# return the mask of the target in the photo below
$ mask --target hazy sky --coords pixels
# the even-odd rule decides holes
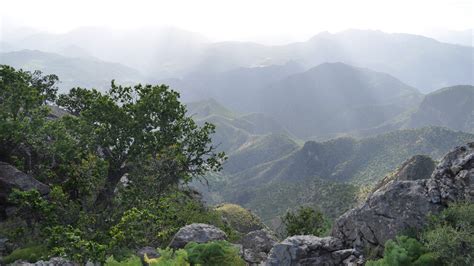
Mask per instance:
[[[58,33],[65,32],[77,27],[88,26],[103,26],[115,28],[136,28],[146,26],[173,26],[201,33],[215,40],[240,40],[269,41],[303,40],[321,31],[328,30],[332,32],[349,28],[370,29],[378,29],[388,32],[420,33],[437,28],[453,30],[462,30],[474,27],[474,0],[329,0],[325,1],[311,0],[189,0],[172,0],[168,1],[152,0],[125,0],[0,0],[0,14],[4,28],[11,25],[27,26]]]

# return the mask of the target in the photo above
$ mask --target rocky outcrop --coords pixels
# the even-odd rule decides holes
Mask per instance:
[[[205,243],[210,241],[223,240],[227,239],[226,233],[214,226],[206,224],[199,224],[191,224],[183,227],[177,232],[169,245],[170,248],[176,249],[183,248],[187,244],[191,242],[201,243]]]
[[[345,265],[353,263],[353,265],[357,265],[359,253],[354,249],[345,249],[341,240],[333,237],[324,237],[322,238],[314,236],[304,235],[306,236],[293,236],[286,239],[282,242],[274,245],[270,252],[266,265],[271,266],[282,266],[305,265],[325,265],[329,266],[334,265]]]
[[[424,155],[415,155],[409,159],[404,162],[394,173],[387,176],[374,187],[373,191],[375,191],[392,181],[418,180],[431,178],[430,177],[436,167],[436,163],[428,156]]]
[[[43,195],[48,194],[50,190],[48,186],[42,183],[30,176],[20,171],[8,163],[0,162],[0,217],[4,217],[6,215],[5,211],[9,205],[7,201],[9,195],[13,189],[18,189],[24,191],[35,189],[39,191]]]
[[[426,180],[420,180],[418,181],[393,181],[372,194],[364,204],[359,207],[349,211],[337,219],[333,228],[332,235],[342,240],[345,246],[355,248],[361,251],[368,251],[372,254],[381,255],[383,251],[383,244],[388,240],[405,231],[421,229],[426,225],[426,216],[431,213],[437,213],[444,207],[440,205],[432,203],[427,195]]]
[[[264,229],[250,232],[244,236],[242,238],[239,242],[242,246],[242,256],[245,261],[250,265],[258,265],[266,260],[267,256],[271,249],[278,241],[278,240],[274,234],[268,230]]]
[[[369,255],[381,255],[386,241],[405,232],[422,229],[427,223],[427,215],[439,213],[450,202],[460,200],[473,200],[474,167],[474,142],[454,150],[446,155],[438,165],[429,179],[413,180],[392,180],[378,189],[360,206],[347,212],[335,221],[332,231],[332,236],[340,239],[345,247],[354,248]]]
[[[454,201],[474,201],[474,142],[466,145],[458,147],[446,155],[437,166],[427,184],[430,200],[434,203],[445,205]]]

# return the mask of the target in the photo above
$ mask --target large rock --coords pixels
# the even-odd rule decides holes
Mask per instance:
[[[445,205],[453,201],[474,201],[474,142],[473,142],[463,146],[458,147],[446,155],[437,166],[428,182],[428,192],[432,202]]]
[[[48,194],[50,190],[48,186],[42,183],[30,176],[20,171],[16,168],[9,164],[4,162],[0,162],[0,217],[5,216],[5,211],[8,205],[7,199],[9,195],[13,189],[18,189],[24,191],[35,189],[39,191],[43,195]]]
[[[282,266],[305,265],[347,265],[351,263],[356,266],[359,254],[355,249],[345,249],[343,243],[339,239],[331,237],[324,237],[322,238],[314,236],[306,235],[304,236],[295,236],[287,238],[283,242],[276,244],[271,250],[266,265],[271,266]]]
[[[397,235],[416,230],[420,230],[427,225],[427,215],[439,213],[450,202],[460,200],[473,200],[474,161],[474,143],[470,143],[447,154],[438,165],[429,179],[399,181],[401,180],[393,180],[384,185],[373,193],[364,204],[347,212],[335,221],[332,231],[332,236],[340,239],[345,247],[354,248],[371,256],[381,256],[386,240],[392,239]]]
[[[271,249],[278,241],[277,237],[273,233],[265,229],[250,232],[241,238],[240,243],[242,245],[243,253],[243,257],[246,262],[250,265],[257,265],[263,262],[267,259],[267,256]]]
[[[182,248],[187,244],[191,242],[201,243],[205,243],[210,241],[223,240],[227,239],[226,233],[214,226],[206,224],[202,224],[194,223],[196,224],[191,224],[181,228],[175,235],[171,242],[169,246],[174,249]]]
[[[46,261],[41,260],[33,263],[31,263],[23,261],[16,261],[13,263],[8,265],[15,266],[78,266],[81,264],[73,262],[72,262],[66,259],[59,257],[54,257]]]
[[[375,187],[373,191],[375,191],[392,181],[401,181],[412,180],[429,179],[436,166],[435,162],[428,156],[424,155],[415,155],[409,159],[404,162],[394,173],[387,176],[378,183]]]

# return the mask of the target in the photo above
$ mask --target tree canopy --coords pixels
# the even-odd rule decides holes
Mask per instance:
[[[179,101],[179,93],[164,85],[149,85],[121,86],[112,81],[110,90],[104,93],[94,89],[74,88],[66,94],[58,95],[56,85],[59,79],[54,75],[44,75],[40,72],[26,72],[1,64],[0,72],[0,160],[11,164],[49,186],[52,190],[47,199],[34,191],[14,191],[9,200],[18,206],[17,227],[25,222],[25,228],[30,228],[31,238],[47,238],[51,250],[60,255],[81,254],[91,254],[89,247],[102,252],[106,249],[101,243],[118,243],[114,238],[121,235],[120,228],[129,228],[125,223],[134,219],[141,220],[144,216],[136,217],[130,214],[150,214],[161,222],[153,232],[168,232],[165,237],[145,234],[140,240],[131,239],[127,245],[133,246],[134,241],[165,239],[181,226],[191,221],[210,222],[213,216],[190,196],[186,196],[186,190],[182,185],[211,171],[219,171],[226,155],[217,153],[210,140],[215,127],[209,123],[199,126],[186,113],[186,106]],[[62,249],[67,245],[76,247],[72,249]],[[82,234],[85,230],[95,234]],[[69,239],[75,243],[62,243]]]

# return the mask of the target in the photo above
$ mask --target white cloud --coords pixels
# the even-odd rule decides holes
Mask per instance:
[[[1,0],[0,5],[0,15],[6,24],[18,24],[55,32],[63,32],[82,26],[103,26],[115,28],[134,28],[148,26],[170,25],[201,33],[216,39],[238,39],[242,40],[259,38],[290,39],[305,39],[322,30],[337,31],[349,28],[376,29],[391,32],[401,32],[418,33],[434,28],[460,30],[474,27],[473,0],[331,0],[326,1],[310,0],[190,0],[151,1],[141,0],[128,1],[116,0],[42,0]]]

